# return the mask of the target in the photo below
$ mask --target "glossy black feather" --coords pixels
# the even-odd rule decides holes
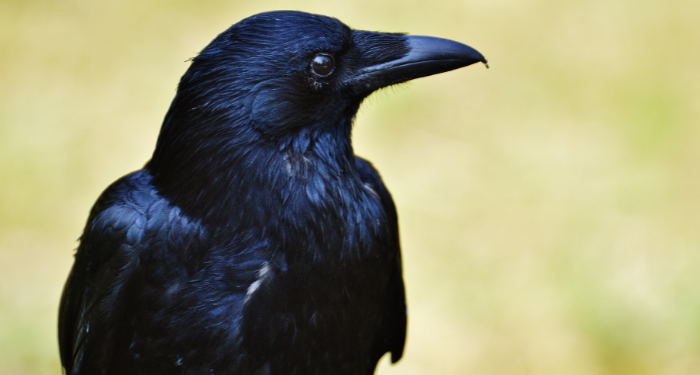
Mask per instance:
[[[152,160],[141,170],[119,179],[102,194],[91,211],[60,305],[59,336],[62,364],[67,374],[372,374],[379,359],[389,351],[394,362],[401,358],[405,341],[406,311],[396,210],[390,195],[372,164],[354,155],[350,139],[352,121],[363,98],[384,85],[410,79],[403,61],[412,57],[412,41],[404,35],[355,31],[332,18],[296,12],[270,12],[245,19],[218,36],[193,61],[166,116]],[[334,58],[333,74],[319,76],[310,65],[318,53]],[[427,71],[421,59],[423,76],[469,64],[460,61]],[[465,46],[461,53],[473,60],[472,50]],[[390,66],[394,60],[402,63],[400,68]]]

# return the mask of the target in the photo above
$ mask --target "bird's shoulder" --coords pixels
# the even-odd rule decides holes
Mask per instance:
[[[100,196],[91,211],[81,242],[89,242],[93,236],[121,238],[127,244],[137,244],[144,241],[146,233],[156,231],[167,224],[179,224],[172,230],[183,231],[193,231],[202,230],[203,228],[185,215],[180,212],[179,208],[170,204],[167,199],[160,196],[155,188],[151,183],[152,178],[148,170],[144,169],[127,175],[110,185]]]

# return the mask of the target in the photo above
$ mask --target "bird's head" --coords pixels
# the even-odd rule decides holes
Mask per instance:
[[[279,11],[259,14],[240,21],[218,36],[195,58],[180,83],[177,95],[166,118],[158,147],[169,146],[174,140],[184,139],[190,142],[208,134],[220,137],[225,134],[248,135],[262,139],[277,139],[303,131],[322,131],[337,127],[349,128],[362,99],[380,88],[417,78],[451,70],[486,60],[479,52],[463,44],[441,38],[353,30],[334,18],[292,11]]]
[[[486,60],[479,52],[463,44],[439,38],[353,30],[336,19],[299,12],[281,11],[258,14],[241,21],[219,35],[195,58],[180,82],[177,94],[166,116],[152,160],[147,165],[162,193],[169,196],[203,197],[205,193],[225,197],[229,192],[246,190],[236,184],[285,180],[276,176],[285,171],[304,178],[305,173],[324,167],[323,175],[339,175],[356,166],[350,138],[353,119],[363,99],[380,88],[417,78],[451,70]]]

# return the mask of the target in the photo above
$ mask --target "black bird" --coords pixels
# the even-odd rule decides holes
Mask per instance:
[[[466,45],[444,39],[352,30],[334,18],[289,11],[259,14],[243,20],[219,35],[191,62],[165,118],[152,159],[140,170],[123,177],[107,188],[92,208],[64,290],[59,313],[59,337],[61,358],[66,374],[372,374],[380,357],[390,351],[393,363],[402,357],[407,319],[396,210],[390,195],[372,164],[354,155],[350,137],[353,120],[363,99],[379,88],[485,61],[482,55]]]

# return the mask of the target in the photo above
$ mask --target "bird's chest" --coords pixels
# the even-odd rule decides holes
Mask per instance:
[[[325,224],[334,224],[334,229],[322,231],[319,227],[308,230],[307,237],[284,245],[289,252],[283,267],[274,265],[266,269],[264,277],[244,308],[241,345],[243,349],[261,356],[250,365],[255,368],[269,364],[273,370],[299,366],[319,369],[313,366],[352,367],[344,373],[359,373],[367,367],[368,344],[373,342],[381,324],[382,310],[392,269],[391,255],[380,232],[364,221],[350,221],[357,218],[338,216],[347,221],[340,223],[330,220]],[[328,368],[320,372],[333,373],[338,369]]]
[[[326,187],[312,191],[304,190],[304,195],[288,201],[277,229],[280,241],[276,246],[278,250],[271,260],[246,307],[247,313],[244,318],[249,324],[251,342],[267,345],[282,337],[288,338],[298,343],[314,343],[315,350],[331,347],[339,342],[350,343],[363,340],[370,341],[377,328],[381,306],[396,255],[390,243],[389,225],[381,204],[370,192],[342,189],[331,191]]]

